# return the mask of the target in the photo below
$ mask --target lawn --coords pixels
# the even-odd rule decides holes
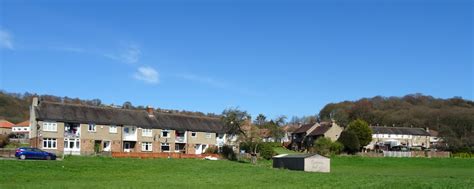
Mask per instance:
[[[278,154],[298,154],[299,152],[294,151],[286,149],[287,148],[281,147],[278,147],[274,148],[274,151]]]
[[[399,158],[377,158],[339,157],[331,159],[331,173],[312,173],[275,169],[271,168],[271,161],[259,161],[259,165],[253,165],[246,163],[233,162],[225,160],[215,161],[184,159],[119,159],[92,157],[71,157],[61,161],[36,161],[0,160],[0,188],[140,188],[295,188],[472,188],[474,184],[474,159],[451,159]]]

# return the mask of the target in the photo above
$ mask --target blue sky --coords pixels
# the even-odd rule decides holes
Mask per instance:
[[[32,92],[89,99],[98,98],[104,103],[120,104],[129,100],[135,105],[152,105],[156,107],[220,113],[226,107],[238,107],[253,114],[263,113],[271,118],[281,115],[314,115],[327,103],[377,96],[400,96],[412,93],[421,93],[442,98],[457,96],[472,100],[474,87],[473,48],[473,3],[469,1],[377,1],[204,1],[118,1],[27,1],[0,0],[0,88],[10,92]]]

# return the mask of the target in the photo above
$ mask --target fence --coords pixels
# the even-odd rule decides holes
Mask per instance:
[[[159,158],[164,158],[183,159],[183,158],[190,159],[201,159],[210,156],[218,158],[220,158],[220,156],[216,154],[193,154],[173,153],[168,153],[164,152],[160,153],[156,153],[136,152],[112,152],[112,157],[117,158],[138,158],[142,159]]]
[[[16,149],[12,148],[0,148],[0,157],[4,157],[9,158],[15,157],[15,155]]]
[[[372,152],[362,153],[358,154],[364,157],[414,157],[441,158],[447,158],[451,157],[451,153],[442,151],[441,152],[427,151],[383,151],[383,153]]]

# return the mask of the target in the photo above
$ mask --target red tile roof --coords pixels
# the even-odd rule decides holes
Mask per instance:
[[[20,123],[18,123],[14,126],[21,126],[26,127],[30,125],[29,120],[27,120]]]
[[[6,120],[0,120],[0,128],[12,128],[12,127],[14,124]]]

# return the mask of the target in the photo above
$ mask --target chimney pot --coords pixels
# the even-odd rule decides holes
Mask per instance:
[[[152,106],[147,106],[146,109],[147,113],[151,116],[153,116],[153,114],[154,110]]]

